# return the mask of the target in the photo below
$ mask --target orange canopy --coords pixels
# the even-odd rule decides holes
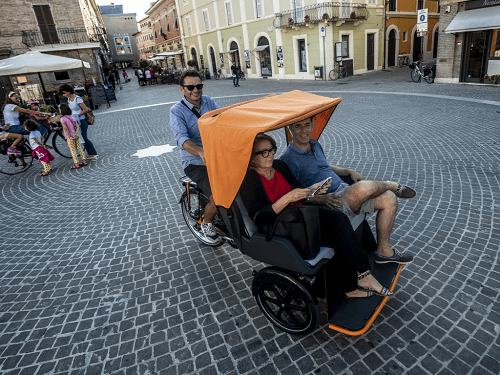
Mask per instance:
[[[279,95],[272,95],[208,112],[198,119],[198,123],[202,139],[209,178],[215,204],[229,208],[236,196],[246,173],[250,159],[254,140],[257,134],[278,129],[315,115],[312,138],[318,139],[333,112],[342,99],[325,97],[303,92],[297,90]]]

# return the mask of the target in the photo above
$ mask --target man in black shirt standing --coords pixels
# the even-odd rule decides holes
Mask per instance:
[[[233,75],[233,83],[235,87],[239,87],[239,76],[241,68],[239,68],[241,67],[236,65],[236,61],[233,61],[231,68],[231,71]]]

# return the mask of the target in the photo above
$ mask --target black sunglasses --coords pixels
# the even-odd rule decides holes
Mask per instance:
[[[261,155],[265,158],[267,158],[271,152],[272,155],[275,155],[277,148],[273,147],[272,148],[268,150],[264,150],[253,153],[256,155]]]
[[[197,85],[182,85],[180,86],[186,88],[190,91],[193,91],[195,88],[199,90],[201,90],[203,88],[204,84],[199,84]]]

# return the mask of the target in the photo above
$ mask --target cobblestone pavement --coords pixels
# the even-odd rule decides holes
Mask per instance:
[[[182,173],[177,150],[154,157],[135,157],[136,150],[174,143],[168,124],[168,103],[180,99],[176,86],[139,87],[134,80],[117,93],[118,101],[108,109],[97,110],[96,123],[89,132],[101,158],[82,169],[70,171],[71,162],[56,155],[53,174],[43,179],[36,174],[42,169],[38,164],[19,176],[0,175],[2,233],[0,239],[0,374],[357,374],[500,374],[500,328],[500,248],[499,91],[494,87],[409,83],[409,69],[393,69],[335,82],[252,80],[241,82],[241,88],[233,88],[230,81],[206,81],[206,90],[222,107],[269,93],[301,89],[343,99],[321,139],[330,161],[357,169],[369,178],[393,179],[414,186],[419,193],[417,199],[401,202],[392,239],[395,247],[415,254],[415,262],[404,268],[395,292],[367,334],[353,338],[326,328],[325,321],[316,332],[304,337],[293,337],[274,328],[260,312],[250,292],[252,270],[263,267],[227,245],[213,249],[199,244],[185,226],[177,203],[181,192],[177,179]],[[282,151],[284,143],[282,132],[276,134]]]

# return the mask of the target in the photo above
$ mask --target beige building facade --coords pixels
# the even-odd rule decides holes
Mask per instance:
[[[228,0],[215,2],[208,0],[177,0],[181,21],[181,28],[187,60],[196,60],[213,74],[216,69],[227,75],[232,61],[236,61],[249,78],[266,77],[280,79],[315,79],[315,67],[323,66],[324,76],[334,68],[334,61],[337,57],[352,75],[382,69],[383,62],[384,18],[385,9],[383,0],[366,0],[362,3],[342,2],[320,2],[312,0]]]

